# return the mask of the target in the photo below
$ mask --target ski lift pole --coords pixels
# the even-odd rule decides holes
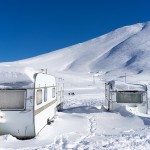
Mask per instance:
[[[125,72],[125,74],[125,82],[126,84],[126,79],[127,77]]]
[[[93,85],[95,85],[95,77],[93,73]]]
[[[126,74],[120,77],[124,78],[124,82],[126,83],[127,79],[127,74],[125,73]]]

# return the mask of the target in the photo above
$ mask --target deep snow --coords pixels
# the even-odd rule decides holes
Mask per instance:
[[[149,115],[141,116],[134,111],[126,111],[130,109],[123,107],[113,112],[107,112],[102,106],[104,99],[104,82],[100,81],[98,77],[95,78],[95,82],[94,84],[91,76],[87,80],[87,75],[80,75],[80,81],[79,86],[74,87],[74,84],[69,86],[65,88],[65,93],[64,108],[63,112],[58,112],[56,117],[54,121],[51,125],[47,125],[40,133],[38,136],[33,139],[29,140],[22,141],[18,140],[10,135],[0,136],[0,147],[5,149],[9,148],[14,149],[54,149],[58,150],[71,149],[108,149],[149,149],[150,145],[150,120]],[[73,92],[76,94],[73,96],[68,95],[68,92]],[[72,76],[69,74],[71,80],[74,76],[78,76],[78,74]],[[86,77],[87,82],[83,83]]]

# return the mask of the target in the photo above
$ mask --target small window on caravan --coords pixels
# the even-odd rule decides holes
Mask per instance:
[[[45,87],[44,90],[44,102],[48,101],[47,100],[47,87]]]
[[[132,91],[129,92],[125,91],[119,92],[121,91],[117,92],[116,97],[117,102],[120,103],[142,103],[143,101],[142,92],[138,92]]]
[[[52,98],[55,98],[55,88],[52,88]]]
[[[26,90],[0,90],[0,109],[9,110],[13,110],[24,109],[25,105],[24,106],[25,102]]]
[[[38,105],[42,103],[42,89],[38,89],[36,92],[36,104]]]

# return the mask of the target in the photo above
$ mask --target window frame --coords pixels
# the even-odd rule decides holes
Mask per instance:
[[[26,101],[27,93],[27,89],[0,89],[0,91],[24,91],[24,98],[23,102],[24,100],[23,107],[24,108],[0,108],[0,110],[5,111],[22,111],[26,110]]]
[[[48,88],[46,87],[44,87],[44,102],[47,102],[48,100]]]
[[[116,94],[116,99],[117,103],[135,103],[139,104],[143,103],[143,92],[139,91],[118,91]],[[130,98],[129,101],[126,101],[126,97],[129,96],[127,97],[132,98],[135,94],[136,98],[138,96],[139,99],[140,97],[139,101],[135,101],[135,99],[133,99],[133,102]],[[125,99],[125,101],[119,100],[120,98]]]
[[[55,98],[56,96],[56,87],[53,87],[52,90],[52,98]]]
[[[40,88],[36,90],[36,104],[37,106],[41,104],[42,104],[43,99],[42,96],[43,92],[42,88]],[[41,99],[40,103],[38,103],[37,98],[37,92],[40,91],[41,91]]]

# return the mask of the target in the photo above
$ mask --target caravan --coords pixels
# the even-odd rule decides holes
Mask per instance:
[[[16,80],[15,82],[9,83],[5,82],[5,83],[0,84],[0,135],[5,134],[10,134],[20,139],[24,139],[31,138],[35,137],[42,129],[43,127],[53,119],[59,106],[59,109],[62,103],[63,95],[63,84],[59,83],[59,88],[56,82],[56,80],[54,76],[44,73],[35,73],[30,80],[25,81],[21,82]],[[27,76],[24,73],[23,76]]]
[[[143,113],[147,113],[148,111],[148,104],[147,91],[147,87],[146,85],[136,84],[132,84],[116,81],[113,80],[105,83],[105,105],[106,107],[109,111],[114,110],[120,106],[123,105],[127,105],[133,107],[137,107],[139,112]]]

